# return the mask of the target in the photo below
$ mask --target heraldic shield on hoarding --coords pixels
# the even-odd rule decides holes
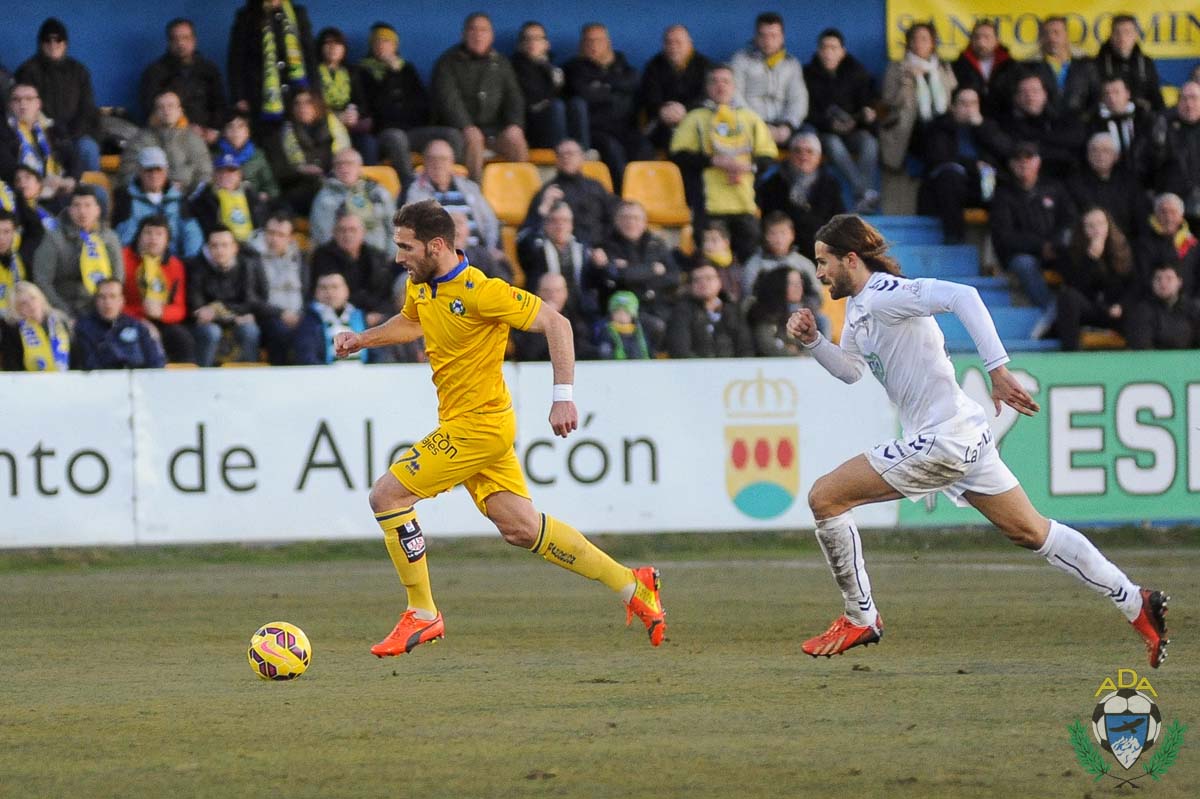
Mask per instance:
[[[797,413],[799,393],[789,380],[766,378],[760,370],[755,379],[730,381],[724,388],[723,399],[726,416],[725,437],[725,471],[728,496],[742,513],[753,518],[766,520],[780,516],[792,506],[799,489],[799,463]]]

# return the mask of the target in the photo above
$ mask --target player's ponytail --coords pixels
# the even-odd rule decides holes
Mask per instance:
[[[840,259],[853,251],[870,272],[884,272],[891,275],[901,276],[901,268],[898,262],[887,254],[889,244],[878,230],[857,215],[851,214],[840,214],[834,216],[816,232],[814,239],[823,243],[827,249]]]

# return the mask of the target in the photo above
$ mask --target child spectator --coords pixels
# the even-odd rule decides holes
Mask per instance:
[[[601,332],[599,348],[601,358],[611,360],[630,360],[647,359],[653,356],[648,347],[645,333],[639,320],[639,303],[636,295],[628,291],[616,291],[608,300],[608,319]]]

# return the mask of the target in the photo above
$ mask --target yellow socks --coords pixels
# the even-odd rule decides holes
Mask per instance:
[[[545,514],[541,514],[541,528],[535,544],[531,550],[549,562],[591,579],[599,581],[615,592],[624,596],[626,590],[632,588],[635,581],[632,570],[618,563],[586,539],[579,531],[567,524]]]
[[[437,611],[432,595],[425,553],[425,542],[413,507],[403,509],[386,511],[375,514],[377,522],[383,531],[386,547],[399,577],[407,592],[408,608],[417,611],[417,617],[428,621],[436,617]]]

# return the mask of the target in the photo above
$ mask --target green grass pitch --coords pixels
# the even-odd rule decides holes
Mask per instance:
[[[258,549],[227,547],[145,551],[0,555],[0,796],[27,797],[671,797],[1081,797],[1125,794],[1110,777],[1095,784],[1076,761],[1066,726],[1090,716],[1099,682],[1126,666],[1150,678],[1164,719],[1192,726],[1176,762],[1160,782],[1139,779],[1145,797],[1194,797],[1200,792],[1200,649],[1195,624],[1200,586],[1200,548],[1176,538],[1099,533],[1094,537],[1134,579],[1171,592],[1171,657],[1158,672],[1147,668],[1140,640],[1110,604],[1028,553],[970,539],[866,535],[865,542],[886,633],[882,644],[827,660],[804,657],[799,643],[831,621],[841,603],[823,561],[807,536],[697,536],[604,538],[618,556],[640,563],[656,552],[670,627],[666,644],[654,651],[640,627],[626,629],[620,603],[604,589],[495,541],[430,541],[434,589],[447,622],[447,639],[401,658],[375,659],[367,649],[390,629],[401,607],[401,591],[381,543]],[[307,631],[315,651],[309,672],[292,683],[265,683],[251,673],[244,650],[257,624],[288,620]]]

